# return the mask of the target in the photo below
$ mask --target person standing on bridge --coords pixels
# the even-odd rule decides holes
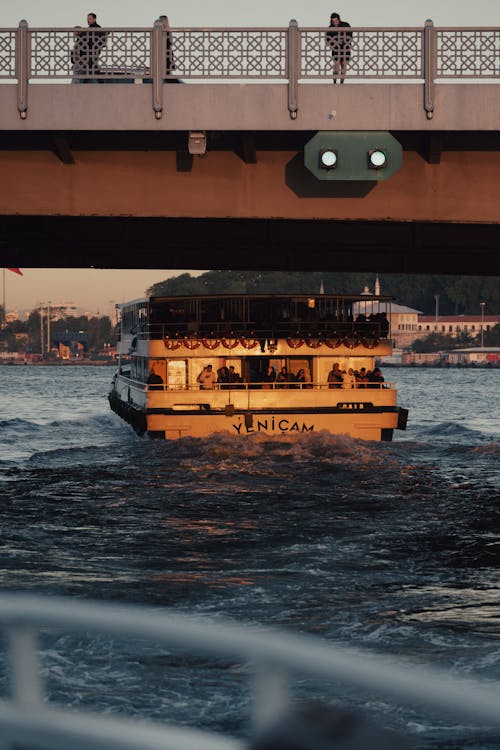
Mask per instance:
[[[86,33],[86,37],[88,54],[88,60],[89,74],[97,75],[100,73],[99,62],[99,57],[104,46],[105,46],[107,34],[102,31],[94,31],[102,27],[97,22],[97,18],[95,13],[91,12],[87,15],[88,28],[93,30]],[[89,78],[87,83],[95,83],[99,82],[97,79]]]
[[[338,76],[340,72],[340,83],[343,84],[345,79],[347,64],[350,61],[353,33],[348,31],[340,31],[341,28],[350,28],[350,24],[345,21],[341,21],[339,13],[332,13],[330,17],[330,27],[332,30],[327,32],[326,38],[331,50],[333,62],[333,83],[336,84]]]

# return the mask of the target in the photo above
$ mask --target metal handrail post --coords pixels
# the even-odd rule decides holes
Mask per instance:
[[[26,119],[27,115],[28,103],[29,64],[29,47],[28,42],[29,38],[28,23],[25,19],[20,21],[16,35],[16,67],[17,89],[17,106],[21,119]]]
[[[267,730],[282,717],[286,714],[291,704],[290,695],[289,675],[281,668],[271,663],[258,661],[255,670],[253,684],[253,731],[258,734]]]
[[[424,32],[424,107],[427,119],[432,119],[434,111],[434,92],[435,86],[436,64],[437,47],[436,42],[436,32],[432,19],[427,19],[425,23]]]
[[[161,119],[163,111],[163,84],[164,72],[163,68],[166,67],[166,34],[164,33],[162,24],[160,20],[156,20],[152,32],[151,57],[152,85],[152,105],[156,119]]]
[[[297,21],[293,18],[289,23],[287,37],[287,63],[288,85],[288,107],[291,119],[296,119],[298,111],[298,83],[300,64],[300,35]]]
[[[10,648],[9,652],[12,670],[12,698],[18,706],[31,709],[40,707],[43,703],[43,693],[40,679],[37,642],[37,630],[28,626],[15,626],[9,629],[9,642]]]

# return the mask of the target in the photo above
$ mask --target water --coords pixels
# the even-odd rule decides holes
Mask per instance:
[[[408,431],[395,433],[394,443],[370,443],[320,433],[274,439],[256,435],[241,442],[227,435],[165,443],[140,438],[108,408],[106,397],[112,370],[106,367],[4,367],[0,368],[0,505],[2,513],[0,579],[2,589],[170,607],[180,612],[281,627],[388,655],[403,664],[435,664],[455,674],[489,680],[500,678],[500,622],[498,568],[500,557],[499,481],[500,427],[497,412],[500,370],[386,368],[385,378],[399,383],[399,403],[411,410]],[[169,653],[152,645],[47,633],[44,642],[44,666],[51,699],[68,705],[186,723],[246,735],[249,701],[246,666]],[[411,733],[424,748],[492,748],[488,731],[395,706],[339,688],[302,680],[297,687],[298,698],[314,696],[369,708],[387,724]]]

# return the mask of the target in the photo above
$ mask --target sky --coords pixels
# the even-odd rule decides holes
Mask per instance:
[[[22,268],[22,276],[5,270],[5,303],[7,311],[30,311],[43,302],[60,303],[70,302],[76,305],[81,315],[87,312],[102,315],[114,315],[114,305],[145,296],[146,289],[156,282],[162,281],[169,277],[180,275],[183,270],[133,270],[111,269],[80,269]],[[187,270],[193,275],[198,275],[201,271]],[[3,306],[3,289],[0,302]]]
[[[422,26],[429,17],[437,26],[500,26],[500,0],[428,0],[421,0],[417,3],[406,3],[399,0],[312,0],[254,0],[250,2],[239,0],[215,0],[209,4],[195,0],[118,0],[69,0],[0,0],[0,27],[16,27],[21,19],[26,19],[31,26],[48,27],[71,27],[85,24],[88,11],[96,12],[100,25],[114,27],[133,27],[150,26],[160,14],[168,14],[171,27],[285,26],[294,17],[302,27],[327,25],[331,11],[337,12],[353,26]],[[23,269],[24,277],[6,273],[6,309],[32,309],[41,301],[72,302],[82,310],[108,314],[114,303],[140,297],[151,284],[183,272],[165,269],[156,271],[76,269]]]
[[[134,0],[91,0],[84,2],[76,0],[0,0],[0,27],[16,26],[23,17],[30,25],[63,27],[84,24],[88,11],[96,12],[101,26],[149,26],[160,14],[167,13],[171,26],[199,27],[204,26],[284,26],[293,17],[303,26],[317,26],[327,22],[331,12],[336,11],[354,26],[388,26],[423,25],[427,18],[431,18],[437,26],[500,26],[500,4],[499,0],[434,0],[421,0],[417,3],[406,3],[399,0],[324,0],[255,0],[251,2],[239,0],[214,0],[209,3],[202,3],[197,0],[143,0],[139,3]]]

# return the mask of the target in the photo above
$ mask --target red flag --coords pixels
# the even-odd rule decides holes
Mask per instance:
[[[22,271],[18,268],[10,268],[6,269],[9,270],[22,276],[23,275]]]

